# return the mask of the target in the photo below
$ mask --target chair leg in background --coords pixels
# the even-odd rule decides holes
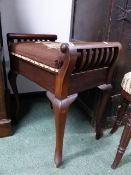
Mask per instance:
[[[117,131],[117,130],[120,125],[125,113],[129,103],[128,100],[127,101],[124,97],[122,101],[122,102],[119,108],[117,113],[117,117],[112,129],[110,132],[112,134]]]
[[[98,87],[101,91],[102,89],[102,96],[101,96],[96,109],[95,120],[96,118],[96,124],[95,122],[96,126],[95,126],[96,128],[96,139],[100,139],[103,135],[103,133],[101,124],[102,122],[102,118],[103,116],[107,105],[110,97],[111,95],[112,89],[112,85],[110,84],[108,85],[102,85]]]
[[[128,113],[128,118],[124,129],[121,137],[120,144],[117,151],[116,156],[113,163],[111,167],[114,169],[117,167],[120,161],[121,160],[126,149],[130,140],[131,134],[131,108]]]
[[[62,162],[62,156],[63,144],[64,132],[67,116],[70,104],[77,98],[77,94],[72,94],[74,95],[69,96],[65,99],[61,100],[55,97],[53,93],[47,92],[47,96],[52,103],[55,116],[56,135],[56,142],[55,157],[54,156],[56,167],[59,167]]]
[[[15,113],[15,120],[17,120],[19,111],[20,110],[20,106],[18,92],[16,81],[17,75],[15,72],[11,71],[8,73],[8,78],[13,92],[15,96],[16,103],[16,107],[15,110],[16,108]]]

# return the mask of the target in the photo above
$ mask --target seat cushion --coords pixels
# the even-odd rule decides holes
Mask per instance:
[[[29,62],[36,65],[54,72],[58,72],[62,65],[63,65],[65,54],[60,51],[60,49],[61,43],[55,42],[45,42],[39,41],[41,42],[21,42],[12,44],[10,48],[11,54],[19,58]]]
[[[122,89],[128,93],[129,94],[131,94],[131,72],[129,72],[125,74],[121,84]]]

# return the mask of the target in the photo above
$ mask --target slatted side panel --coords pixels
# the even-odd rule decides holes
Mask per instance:
[[[90,70],[97,69],[105,67],[111,67],[112,64],[115,60],[118,54],[118,48],[116,47],[108,47],[110,48],[106,47],[108,48],[98,48],[78,50],[79,54],[76,64],[74,72],[84,72]]]

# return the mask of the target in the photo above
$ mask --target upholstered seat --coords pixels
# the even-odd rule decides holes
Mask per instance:
[[[121,86],[124,91],[131,95],[131,72],[129,72],[125,74],[122,81]]]
[[[16,43],[11,45],[11,54],[19,58],[36,65],[37,66],[41,66],[39,67],[44,68],[53,72],[58,72],[58,71],[61,67],[63,64],[64,59],[64,55],[60,50],[61,43],[55,42],[42,42],[37,41],[39,42],[30,42]]]

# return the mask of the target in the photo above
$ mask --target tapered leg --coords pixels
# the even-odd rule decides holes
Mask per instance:
[[[55,162],[57,167],[61,164],[62,160],[62,155],[63,143],[64,131],[67,115],[68,111],[68,107],[67,107],[64,109],[57,107],[59,106],[54,106],[55,121],[56,131],[56,142],[55,157]]]
[[[120,161],[121,160],[126,149],[130,140],[131,134],[131,108],[128,113],[128,118],[124,129],[121,137],[120,144],[118,148],[116,156],[113,163],[111,167],[114,169],[117,167]]]
[[[56,142],[55,157],[54,156],[56,167],[59,167],[62,161],[62,155],[63,143],[64,133],[65,125],[70,104],[77,98],[77,94],[72,95],[67,97],[66,99],[60,100],[55,97],[53,93],[47,92],[47,95],[49,99],[52,103],[53,104],[53,108],[55,116],[56,135]]]
[[[15,96],[16,103],[16,107],[15,110],[16,108],[15,115],[15,121],[17,119],[20,107],[19,99],[18,95],[18,91],[16,82],[17,74],[15,72],[11,71],[10,71],[8,75],[8,78],[13,92]]]
[[[110,133],[112,134],[117,131],[117,130],[120,125],[122,120],[127,108],[129,103],[128,100],[127,100],[124,98],[123,98],[121,106],[118,108],[117,117],[112,129]]]
[[[95,116],[96,120],[96,139],[100,139],[101,138],[103,134],[101,125],[102,121],[102,117],[104,113],[110,97],[112,90],[112,85],[108,84],[110,85],[103,85],[98,87],[102,90],[102,95],[98,103]]]

